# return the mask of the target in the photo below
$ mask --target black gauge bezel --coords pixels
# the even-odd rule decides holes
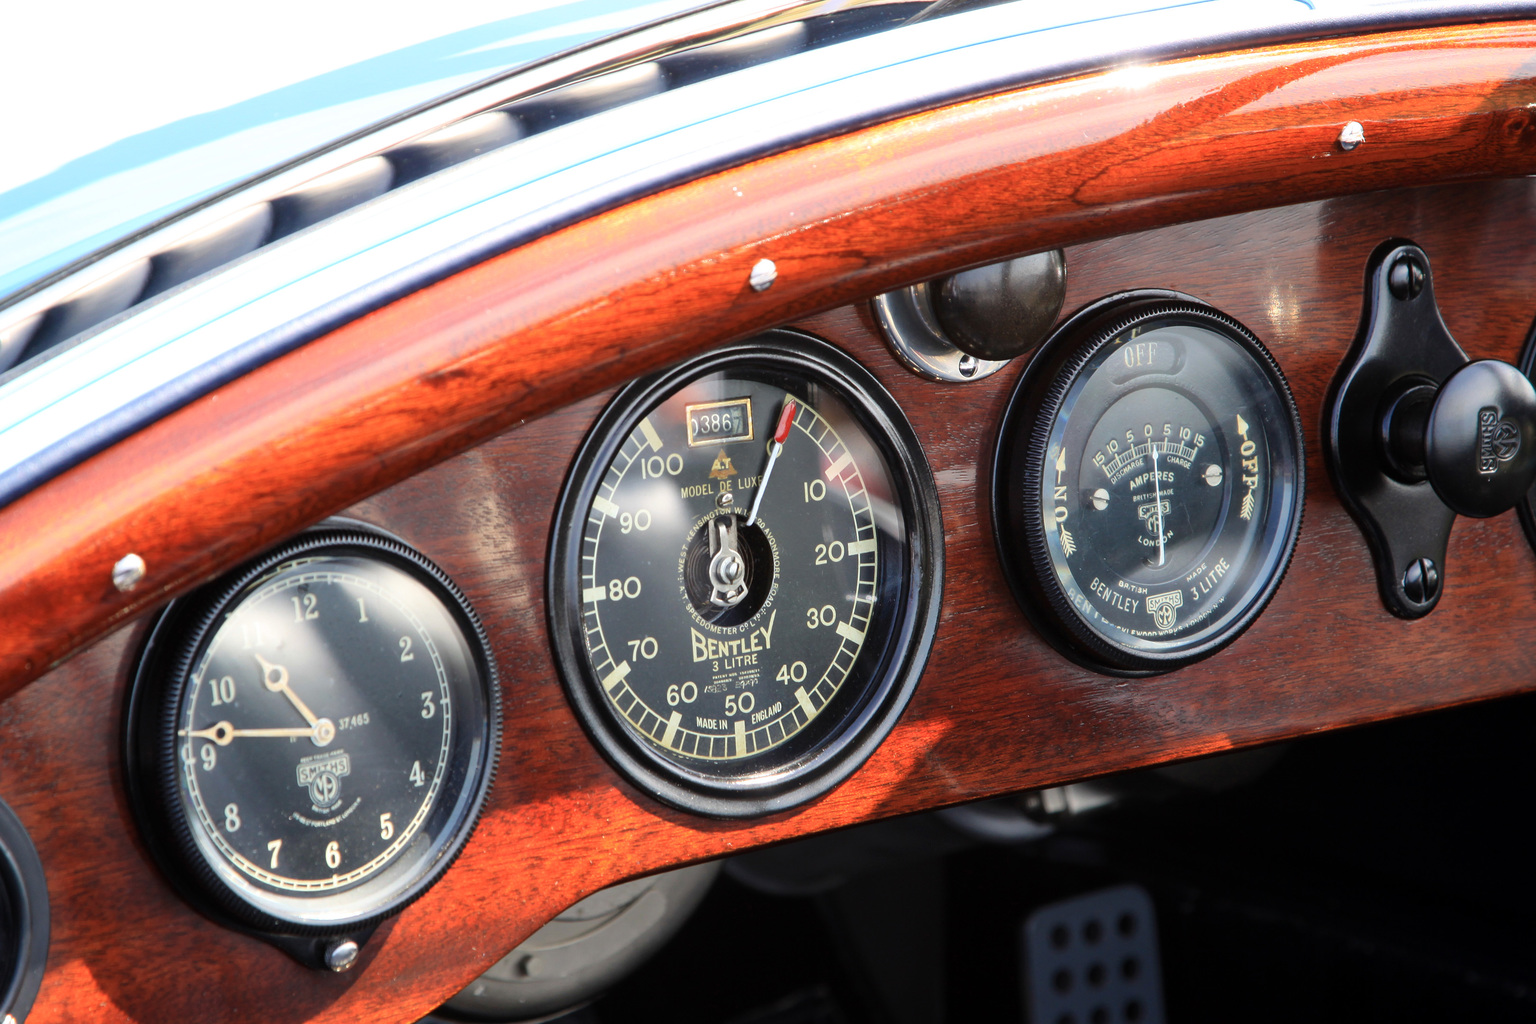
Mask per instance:
[[[1516,504],[1518,517],[1529,544],[1536,551],[1536,485]],[[1524,345],[1517,365],[1519,370],[1536,384],[1536,322],[1533,322]]]
[[[1298,540],[1305,501],[1305,448],[1301,422],[1292,393],[1276,361],[1255,335],[1235,319],[1192,296],[1177,291],[1148,289],[1115,294],[1091,303],[1061,323],[1026,367],[1009,399],[997,436],[992,467],[991,508],[994,536],[1006,580],[1030,623],[1053,647],[1076,664],[1106,675],[1135,678],[1167,673],[1215,654],[1241,635],[1263,611],[1285,577]],[[1221,334],[1248,354],[1279,398],[1288,418],[1286,434],[1293,445],[1295,474],[1289,520],[1255,556],[1274,561],[1273,569],[1257,576],[1241,596],[1238,613],[1162,650],[1132,649],[1105,636],[1077,615],[1056,579],[1041,522],[1040,485],[1051,431],[1076,378],[1102,348],[1139,324],[1172,317]],[[1281,500],[1277,489],[1271,488],[1270,502]]]
[[[31,1009],[42,982],[49,948],[50,918],[47,886],[41,861],[25,827],[8,805],[0,800],[0,914],[5,915],[0,927],[0,957],[3,961],[3,971],[0,975],[0,1015],[23,1022]]]
[[[454,862],[478,824],[498,768],[501,748],[502,702],[500,680],[485,631],[466,596],[434,562],[392,534],[349,520],[331,520],[267,552],[166,607],[152,626],[136,665],[124,719],[123,754],[127,789],[143,838],[169,881],[190,904],[220,923],[269,940],[316,967],[305,939],[344,935],[361,943],[379,922],[403,910],[426,892]],[[329,904],[365,902],[365,908],[318,921],[284,915],[268,900],[260,907],[224,880],[200,850],[180,799],[175,735],[189,672],[229,611],[257,585],[296,558],[357,557],[400,571],[427,589],[459,631],[480,683],[468,687],[481,704],[453,741],[450,770],[457,778],[456,791],[433,810],[438,830],[427,857],[409,869],[402,858],[340,892],[286,899],[313,915]],[[395,890],[396,896],[368,903],[369,891]]]
[[[722,819],[760,816],[792,808],[827,793],[864,763],[890,731],[910,699],[930,653],[939,611],[943,571],[942,522],[933,475],[913,429],[892,397],[870,372],[837,347],[807,334],[781,329],[689,360],[621,388],[599,416],[582,443],[564,483],[553,522],[547,580],[547,611],[556,661],[569,702],[592,741],[621,775],[656,800],[689,812]],[[822,740],[789,763],[736,776],[707,777],[663,756],[643,741],[608,707],[583,649],[578,558],[584,521],[604,472],[641,418],[693,380],[712,373],[750,374],[755,371],[773,377],[809,379],[828,389],[853,413],[883,459],[901,504],[907,533],[897,611],[888,614],[889,633],[861,689],[844,684],[849,696]]]

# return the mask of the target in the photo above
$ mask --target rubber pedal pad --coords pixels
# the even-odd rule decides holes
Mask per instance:
[[[1161,1024],[1165,1021],[1155,912],[1150,896],[1142,886],[1128,884],[1104,889],[1039,907],[1026,918],[1022,931],[1023,1002],[1027,1024]]]

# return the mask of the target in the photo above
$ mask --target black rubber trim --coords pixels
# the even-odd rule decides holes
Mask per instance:
[[[0,913],[5,917],[0,923],[0,953],[4,958],[0,980],[0,1013],[24,1022],[39,990],[45,969],[50,939],[50,915],[46,880],[41,862],[25,828],[7,804],[0,800]]]

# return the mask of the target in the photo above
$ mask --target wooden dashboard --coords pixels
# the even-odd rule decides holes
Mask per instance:
[[[1092,78],[960,105],[771,160],[619,210],[426,290],[225,388],[0,513],[5,702],[0,708],[0,793],[27,825],[49,875],[53,933],[48,973],[30,1020],[404,1021],[428,1012],[576,898],[625,878],[859,822],[1530,690],[1536,622],[1523,611],[1536,582],[1536,559],[1513,514],[1455,525],[1439,609],[1414,623],[1393,618],[1379,601],[1366,543],[1335,495],[1320,454],[1325,393],[1358,328],[1367,256],[1385,238],[1410,238],[1430,255],[1445,323],[1469,355],[1517,361],[1536,312],[1536,180],[1512,176],[1536,169],[1530,72],[1536,28],[1489,26],[1306,44],[1163,65],[1141,86]],[[907,411],[937,476],[946,548],[943,608],[932,656],[912,703],[877,754],[836,791],[798,810],[756,821],[709,821],[661,806],[621,780],[580,729],[559,684],[548,643],[543,580],[553,507],[572,454],[615,383],[700,347],[785,322],[843,347],[876,375]],[[428,895],[379,930],[349,974],[323,975],[198,916],[162,880],[139,839],[121,782],[120,738],[125,689],[149,608],[255,550],[342,507],[423,550],[461,585],[483,618],[503,674],[506,720],[501,771],[484,818],[460,860]],[[996,425],[1021,366],[961,387],[927,382],[898,366],[862,299],[883,288],[1023,249],[1128,231],[1067,247],[1069,311],[1106,294],[1140,286],[1184,290],[1240,320],[1270,347],[1293,388],[1305,428],[1307,493],[1300,543],[1280,592],[1252,629],[1216,657],[1162,677],[1122,681],[1068,663],[1033,632],[1001,578],[986,501]],[[107,569],[127,549],[143,552],[150,583],[126,599],[112,591]],[[1332,142],[1345,112],[1367,125],[1363,158],[1350,168]],[[764,253],[778,260],[782,285],[760,300],[745,288],[747,266]],[[727,179],[762,190],[752,213],[718,215]],[[47,666],[106,629],[111,633],[26,685]]]

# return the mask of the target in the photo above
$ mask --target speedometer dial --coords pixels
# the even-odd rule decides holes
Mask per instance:
[[[1172,669],[1214,652],[1251,624],[1277,586],[1294,546],[1300,522],[1302,483],[1301,433],[1292,399],[1278,367],[1255,337],[1230,318],[1183,295],[1146,293],[1101,302],[1074,317],[1050,340],[1022,379],[1003,423],[994,478],[994,507],[1001,553],[1015,591],[1048,638],[1072,657],[1109,671],[1142,672]]]
[[[893,723],[920,672],[933,626],[940,555],[932,478],[906,422],[875,380],[840,353],[811,339],[782,332],[767,340],[702,359],[626,389],[603,415],[578,458],[560,510],[550,584],[553,631],[573,703],[604,751],[641,787],[678,806],[722,816],[761,813],[810,798],[855,769]]]

